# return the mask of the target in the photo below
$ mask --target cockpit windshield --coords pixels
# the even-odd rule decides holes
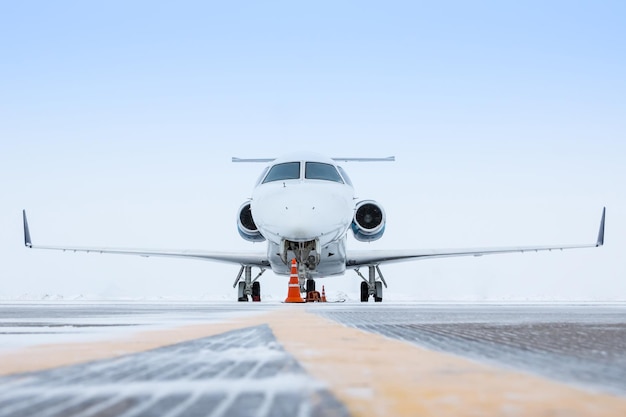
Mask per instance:
[[[340,166],[337,167],[345,182],[346,183],[351,186],[353,186],[353,185],[349,177],[344,169]]]
[[[285,163],[277,164],[271,167],[267,175],[263,181],[265,183],[276,181],[288,180],[293,179],[300,179],[300,162],[289,162]]]
[[[337,170],[333,165],[324,163],[314,162],[306,162],[305,169],[305,178],[308,179],[324,180],[336,182],[343,183],[343,181]]]

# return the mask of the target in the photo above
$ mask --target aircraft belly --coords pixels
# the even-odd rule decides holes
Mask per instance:
[[[311,278],[320,278],[333,275],[339,275],[344,273],[346,269],[346,262],[345,239],[343,239],[338,242],[331,243],[323,248],[319,263],[315,270],[309,270]],[[268,257],[273,273],[281,275],[290,275],[290,266],[283,263],[280,256],[280,246],[272,242],[268,242]]]

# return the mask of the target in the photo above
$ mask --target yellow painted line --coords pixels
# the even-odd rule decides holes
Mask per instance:
[[[478,363],[453,355],[432,351],[399,341],[347,327],[304,311],[302,307],[291,306],[284,314],[271,316],[270,326],[281,344],[296,357],[309,373],[328,384],[332,391],[349,409],[354,416],[614,416],[626,417],[626,398],[587,391],[532,375]]]

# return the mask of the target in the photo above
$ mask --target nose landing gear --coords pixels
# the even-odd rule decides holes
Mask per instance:
[[[310,278],[306,280],[306,293],[312,292],[316,290],[316,284],[314,279],[310,279]]]
[[[358,268],[354,270],[363,280],[360,287],[360,298],[361,302],[368,302],[370,296],[373,297],[375,302],[382,302],[383,296],[383,284],[386,289],[387,285],[378,265],[370,265],[368,268],[369,275],[367,280],[361,273]],[[378,277],[381,280],[377,280],[376,273],[378,271]]]

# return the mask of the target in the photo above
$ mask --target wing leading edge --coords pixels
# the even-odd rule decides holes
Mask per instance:
[[[129,248],[86,247],[33,245],[27,219],[25,210],[23,210],[23,218],[25,246],[30,248],[65,251],[95,253],[134,255],[145,257],[166,257],[207,260],[266,268],[269,266],[269,262],[265,254],[255,253],[220,252],[215,252],[195,250],[164,250]]]
[[[490,248],[450,249],[416,250],[382,250],[360,251],[348,251],[347,257],[346,266],[351,269],[367,266],[412,260],[466,256],[480,256],[493,254],[516,253],[547,251],[570,249],[599,247],[604,245],[604,236],[606,208],[603,208],[599,231],[596,242],[592,244],[570,245],[530,246]]]
[[[353,269],[366,266],[414,260],[466,256],[479,256],[495,254],[533,252],[598,247],[603,246],[604,242],[605,220],[606,208],[603,208],[599,231],[596,242],[592,244],[568,245],[531,246],[488,248],[450,249],[395,250],[349,251],[347,255],[346,266]],[[266,255],[258,253],[217,252],[194,250],[164,250],[129,248],[86,247],[33,245],[25,210],[23,210],[24,244],[29,248],[78,252],[133,255],[145,257],[166,257],[207,260],[266,268],[270,265]]]

